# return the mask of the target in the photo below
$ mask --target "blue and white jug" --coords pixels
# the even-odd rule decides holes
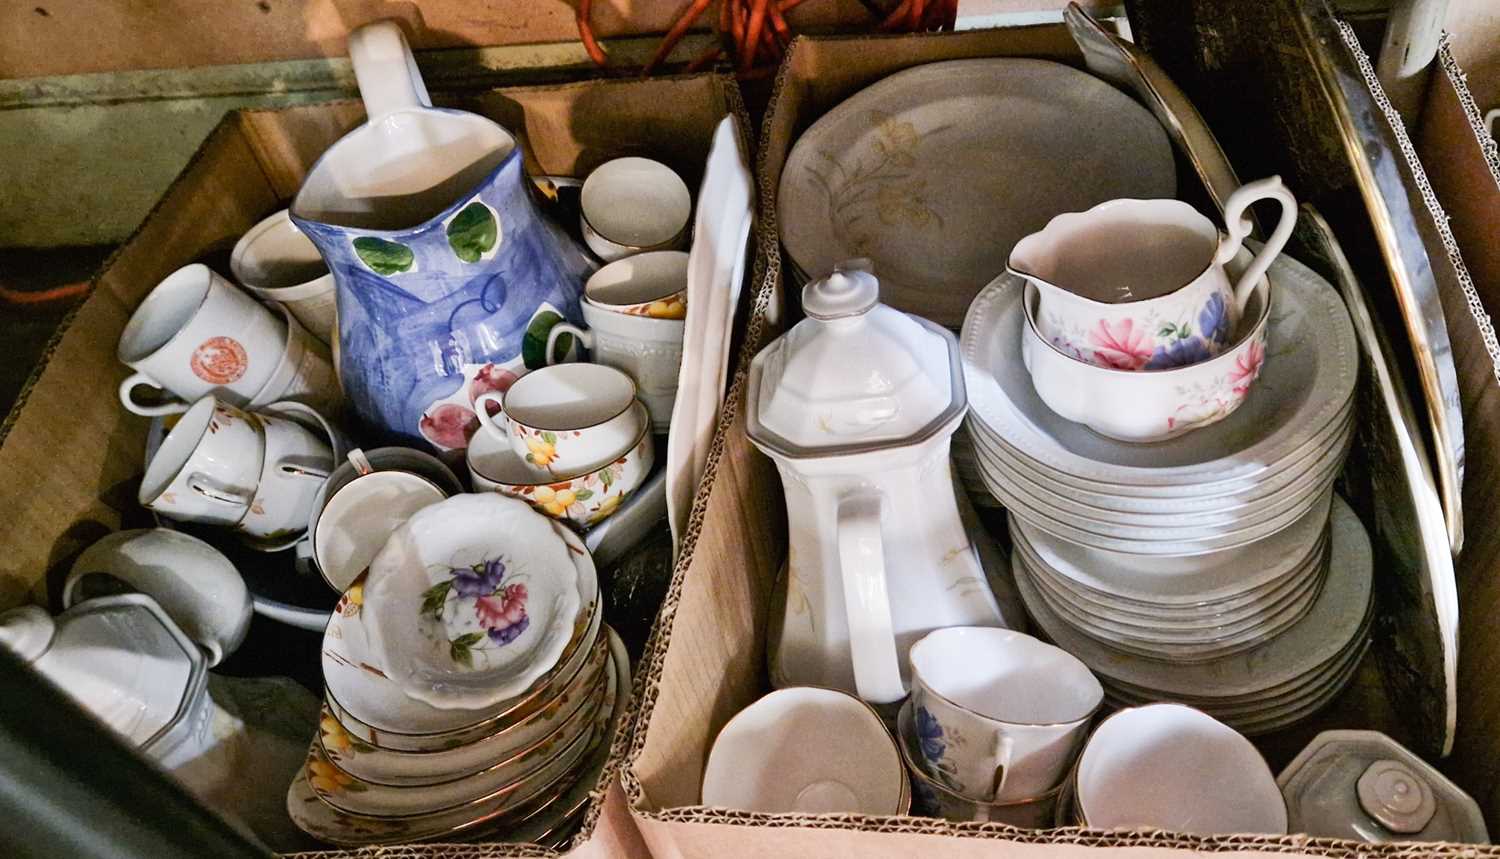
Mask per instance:
[[[582,248],[537,210],[516,139],[500,125],[474,113],[433,108],[401,28],[391,21],[379,21],[351,32],[348,46],[369,120],[331,146],[313,167],[291,205],[291,217],[316,245],[336,280],[341,381],[347,399],[367,429],[393,442],[415,444],[424,441],[440,451],[461,451],[478,425],[472,402],[482,393],[506,389],[516,377],[545,364],[549,329],[563,319],[579,324],[583,280],[594,266]]]

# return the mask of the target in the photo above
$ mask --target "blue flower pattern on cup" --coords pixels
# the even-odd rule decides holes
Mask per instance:
[[[930,711],[920,702],[914,702],[917,739],[923,759],[929,764],[928,773],[949,789],[962,792],[962,786],[957,780],[957,768],[951,761],[946,759],[948,752],[963,745],[963,740],[953,729],[946,729]]]

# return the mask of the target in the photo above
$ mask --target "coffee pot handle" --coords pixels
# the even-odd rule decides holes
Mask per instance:
[[[1277,174],[1244,185],[1235,190],[1224,203],[1226,234],[1215,253],[1215,263],[1222,266],[1233,260],[1240,250],[1244,241],[1254,230],[1255,224],[1248,216],[1248,209],[1253,203],[1266,199],[1275,199],[1281,206],[1280,217],[1271,235],[1234,287],[1234,298],[1237,310],[1243,312],[1250,295],[1271,264],[1287,244],[1297,220],[1297,200]]]
[[[398,22],[392,19],[383,19],[358,27],[348,35],[348,48],[358,86],[370,122],[374,123],[393,113],[407,109],[431,106],[431,101],[409,45]]]
[[[841,499],[837,512],[837,542],[856,689],[860,697],[875,704],[899,701],[906,693],[900,672],[888,591],[882,536],[883,498],[877,494],[856,494]]]

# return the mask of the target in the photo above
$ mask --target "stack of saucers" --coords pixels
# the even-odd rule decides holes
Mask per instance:
[[[567,528],[530,510],[523,502],[488,493],[460,496],[426,509],[395,533],[368,573],[344,593],[325,632],[322,655],[326,686],[324,711],[304,769],[288,790],[288,811],[299,827],[320,840],[345,846],[482,838],[560,846],[574,834],[602,768],[630,690],[628,657],[616,633],[603,624],[595,567],[581,540]],[[414,695],[412,661],[437,656],[451,660],[453,672]],[[415,606],[391,600],[405,592],[388,586],[390,576],[434,577],[441,581],[421,589]],[[477,707],[450,706],[476,699],[464,679],[493,683],[492,689],[509,692],[506,682],[524,683],[518,691]],[[411,611],[405,625],[419,636],[440,630],[445,638],[423,653],[391,631]],[[452,635],[453,623],[473,622],[477,603],[480,631]],[[572,575],[554,576],[548,559],[563,558]],[[549,591],[548,576],[573,591],[563,597]],[[470,538],[480,520],[490,524],[490,537]],[[521,667],[511,654],[542,654]]]
[[[1017,584],[1029,611],[1043,633],[1093,668],[1116,706],[1165,699],[1187,702],[1248,734],[1273,730],[1311,714],[1345,686],[1366,646],[1370,596],[1369,542],[1356,516],[1332,493],[1353,433],[1357,348],[1350,319],[1336,291],[1314,273],[1283,254],[1268,271],[1271,301],[1263,364],[1239,407],[1220,421],[1150,445],[1114,440],[1057,415],[1039,399],[1022,357],[1023,282],[1007,274],[985,288],[970,308],[962,334],[974,475],[1010,513]]]

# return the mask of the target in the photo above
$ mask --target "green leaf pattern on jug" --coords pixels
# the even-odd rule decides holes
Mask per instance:
[[[529,324],[523,338],[521,351],[523,362],[528,370],[534,370],[547,366],[546,346],[549,333],[554,326],[564,320],[561,315],[551,310],[542,310],[535,315]],[[559,354],[566,355],[571,349],[571,335],[558,338],[557,349]]]
[[[448,243],[457,257],[467,263],[476,263],[497,246],[499,235],[499,224],[493,212],[483,202],[475,201],[462,209],[447,225],[446,232]]]
[[[370,236],[362,236],[354,239],[352,244],[357,255],[371,270],[383,276],[387,276],[408,271],[412,268],[415,258],[411,249],[400,243]]]

